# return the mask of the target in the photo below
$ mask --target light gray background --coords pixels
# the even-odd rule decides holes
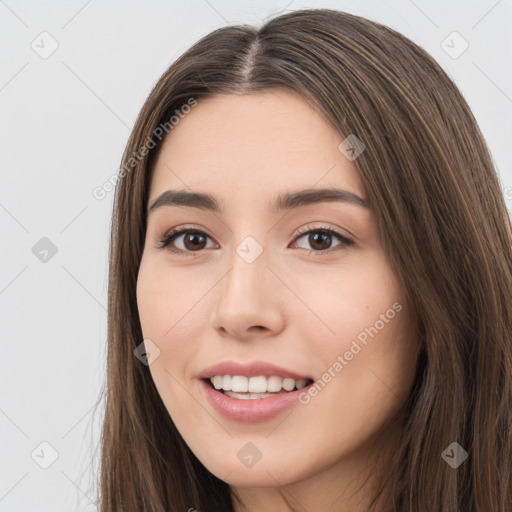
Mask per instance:
[[[0,0],[0,43],[3,55],[0,76],[1,154],[0,221],[2,237],[0,276],[0,303],[2,356],[0,360],[0,512],[29,511],[93,511],[91,451],[98,441],[101,414],[92,415],[102,380],[106,337],[107,271],[108,240],[113,191],[103,200],[94,199],[91,191],[117,172],[126,141],[137,114],[154,83],[175,58],[200,37],[224,24],[259,23],[272,14],[308,7],[333,7],[376,20],[400,31],[426,49],[455,80],[473,110],[498,167],[508,206],[512,207],[512,152],[510,139],[512,114],[512,0],[444,0],[332,1],[328,2],[196,0],[187,2],[91,0],[55,1],[49,2]],[[55,255],[44,253],[45,241],[33,248],[45,236],[58,248]],[[455,59],[464,42],[452,32],[456,31],[469,43],[468,49]],[[59,455],[46,470],[40,466],[52,462],[52,449]],[[48,57],[51,46],[58,43],[56,51]]]

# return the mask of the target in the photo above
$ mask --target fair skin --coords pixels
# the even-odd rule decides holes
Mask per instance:
[[[331,201],[305,205],[286,211],[270,212],[270,205],[279,194],[306,189],[334,188],[346,190],[366,200],[365,188],[355,165],[337,148],[344,139],[311,104],[293,92],[279,89],[246,95],[220,95],[198,100],[198,105],[175,126],[165,141],[154,167],[149,193],[149,206],[167,189],[213,194],[223,209],[219,213],[181,205],[164,205],[149,212],[145,245],[137,282],[137,297],[143,336],[157,345],[161,353],[150,365],[151,375],[168,412],[188,446],[210,472],[228,483],[243,501],[247,511],[365,511],[380,472],[374,465],[377,458],[390,456],[400,431],[388,425],[401,408],[413,381],[417,350],[403,293],[383,251],[372,209],[350,202]],[[342,355],[344,367],[306,404],[298,404],[274,418],[251,423],[233,421],[218,414],[201,392],[198,374],[207,367],[224,360],[247,361],[262,360],[320,380]],[[171,245],[182,252],[177,254],[157,246],[171,228],[182,227],[205,234],[187,243],[187,233],[179,235]],[[263,252],[249,264],[235,250],[247,236],[256,240]],[[236,453],[250,441],[262,455],[252,468],[242,464]],[[378,330],[352,359],[344,356],[360,333],[376,325]],[[332,229],[353,242],[347,245],[333,234],[315,244],[313,237],[321,227]],[[376,324],[385,312],[393,311],[393,318]],[[394,314],[393,303],[402,309]]]

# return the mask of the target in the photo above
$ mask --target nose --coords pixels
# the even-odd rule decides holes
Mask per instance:
[[[268,269],[268,262],[264,251],[260,256],[250,263],[246,261],[235,252],[230,262],[231,266],[217,287],[217,294],[216,305],[211,316],[211,325],[222,337],[230,336],[236,339],[244,340],[255,336],[262,337],[274,336],[284,328],[284,316],[281,305],[285,302],[280,296],[283,292],[283,283],[275,276],[275,270]]]

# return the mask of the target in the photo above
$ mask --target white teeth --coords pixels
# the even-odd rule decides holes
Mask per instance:
[[[295,389],[301,389],[305,387],[307,382],[305,378],[297,380],[290,378],[282,378],[278,376],[265,377],[263,376],[249,377],[237,375],[233,376],[229,375],[217,375],[209,379],[216,390],[223,390],[229,396],[236,395],[236,398],[249,399],[254,395],[254,398],[260,398],[273,395],[267,395],[264,393],[277,393],[281,391],[291,391]],[[236,393],[247,393],[243,395],[238,395]]]
[[[265,393],[267,390],[267,381],[266,377],[262,376],[258,376],[260,377],[252,377],[249,379],[249,383],[248,390],[252,393]]]
[[[222,388],[223,380],[223,376],[216,376],[211,379],[211,381],[212,383],[217,390]]]
[[[247,377],[243,376],[233,376],[231,379],[231,385],[230,389],[234,392],[242,392],[253,391],[251,390],[250,389],[249,380]]]
[[[301,388],[305,387],[307,381],[305,380],[297,380],[295,384],[296,388],[299,389],[303,389]]]
[[[267,389],[265,389],[269,392],[278,392],[281,390],[282,386],[282,378],[276,376],[272,376],[267,379]]]
[[[274,396],[274,394],[272,393],[248,393],[242,394],[236,393],[229,391],[225,391],[225,393],[224,394],[232,398],[235,398],[245,400],[257,399],[269,397]]]
[[[295,380],[290,378],[286,378],[284,379],[283,380],[283,386],[286,391],[290,391],[294,389],[295,385]]]
[[[231,390],[231,383],[232,377],[229,375],[224,375],[222,378],[222,389],[226,391]]]

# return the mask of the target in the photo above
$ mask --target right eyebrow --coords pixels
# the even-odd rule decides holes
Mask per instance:
[[[222,211],[218,202],[214,197],[208,194],[195,192],[191,192],[179,190],[167,190],[158,197],[148,209],[149,213],[165,206],[182,206],[195,208],[215,212],[220,212]]]

